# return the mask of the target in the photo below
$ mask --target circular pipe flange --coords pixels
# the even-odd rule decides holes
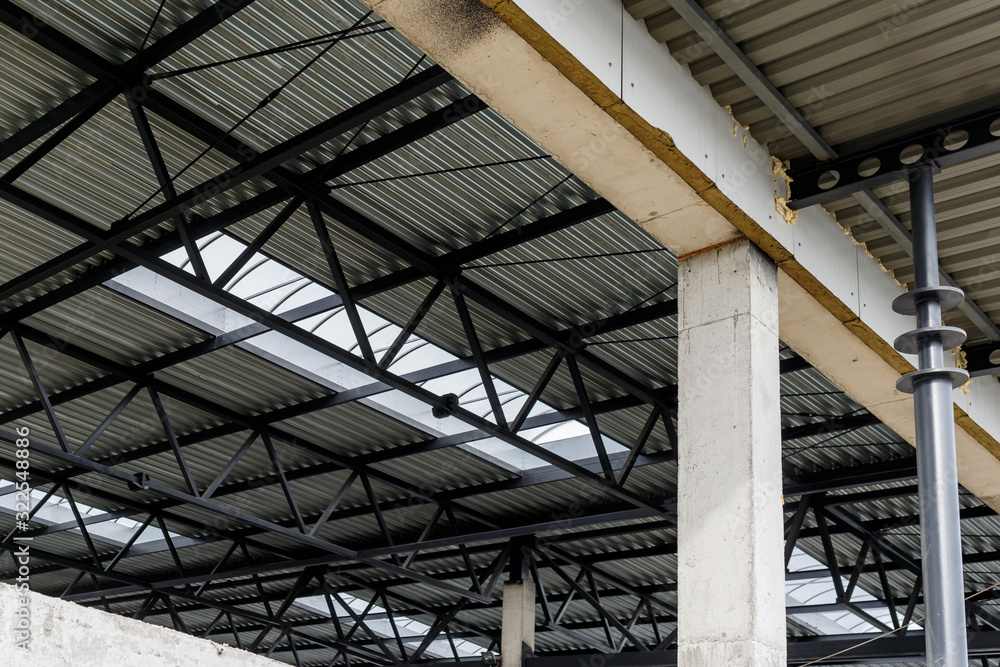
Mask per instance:
[[[967,335],[965,331],[957,327],[942,326],[919,328],[900,335],[894,342],[894,348],[902,354],[917,354],[920,342],[932,340],[940,340],[944,349],[954,349],[966,341]]]
[[[895,298],[892,304],[893,309],[897,314],[912,316],[916,315],[917,303],[933,299],[940,300],[942,312],[956,308],[965,300],[964,290],[949,286],[934,286],[913,289]]]
[[[900,378],[896,383],[896,389],[901,392],[911,394],[914,392],[914,385],[918,382],[924,380],[938,378],[945,378],[950,379],[953,389],[960,387],[966,383],[970,377],[967,371],[954,368],[939,368],[937,369],[927,369],[914,371]]]

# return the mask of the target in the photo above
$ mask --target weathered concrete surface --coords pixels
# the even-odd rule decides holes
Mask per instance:
[[[31,593],[31,634],[30,653],[16,648],[13,632],[19,595],[13,586],[0,583],[0,664],[16,667],[274,667],[282,663],[231,647],[190,636],[170,629],[86,607],[36,593]]]
[[[678,579],[679,667],[783,667],[785,663],[785,632],[780,397],[777,278],[775,264],[745,238],[681,261],[679,269]]]
[[[525,581],[505,585],[503,595],[501,654],[503,667],[521,667],[523,644],[533,651],[535,644],[535,609],[536,591],[534,582]]]

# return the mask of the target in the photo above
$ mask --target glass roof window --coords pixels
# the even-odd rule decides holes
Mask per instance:
[[[371,606],[363,620],[366,627],[381,638],[395,640],[396,636],[392,628],[393,620],[404,645],[409,650],[416,650],[424,640],[431,628],[429,625],[405,616],[394,614],[391,622],[384,608],[348,594],[340,593],[339,598],[331,597],[329,603],[324,595],[297,598],[293,604],[328,618],[332,617],[331,607],[345,631],[349,630],[355,623],[354,618],[341,602],[341,599],[359,618]],[[430,642],[424,652],[424,656],[441,659],[446,658],[466,658],[480,656],[486,647],[466,639],[450,639],[442,633],[438,638]]]
[[[133,546],[164,541],[164,534],[158,525],[145,525],[126,516],[121,516],[88,505],[77,500],[76,505],[91,537],[102,542],[119,547],[126,545],[139,530],[143,531],[134,539]],[[68,500],[56,494],[51,495],[36,488],[32,488],[30,506],[34,512],[31,522],[44,528],[62,527],[76,534],[82,534]],[[0,513],[15,516],[16,495],[14,482],[0,478]],[[168,530],[171,541],[176,543],[191,539]]]
[[[357,339],[335,292],[277,261],[257,251],[224,287],[228,292],[260,308],[294,321],[298,326],[355,355],[361,356]],[[461,407],[496,424],[482,380],[476,367],[416,334],[409,337],[387,369],[438,395],[453,393],[459,396]],[[251,319],[163,279],[140,266],[110,281],[106,285],[214,334],[230,332],[253,324]],[[372,378],[278,332],[266,332],[236,344],[335,391],[360,390],[377,384]],[[435,418],[429,405],[402,392],[381,387],[365,393],[358,401],[434,437],[457,436],[474,430],[455,417]],[[564,420],[549,425],[521,430],[518,435],[565,459],[578,462],[596,457],[597,451],[587,426],[578,420]],[[460,447],[518,473],[548,465],[545,461],[500,439],[477,435]],[[210,277],[215,281],[248,246],[222,232],[202,238],[198,243]],[[386,352],[403,329],[360,304],[357,311],[376,357]],[[497,377],[491,376],[506,415],[516,415],[528,398],[526,393]],[[162,256],[165,261],[193,273],[186,250],[181,248]],[[627,447],[605,435],[602,440],[610,456],[628,451]],[[555,412],[555,408],[538,400],[529,414],[529,418]]]
[[[878,634],[894,629],[891,613],[886,605],[857,585],[851,596],[851,600],[870,620],[846,609],[834,611],[797,611],[789,615],[800,624],[820,635]],[[824,572],[826,565],[798,548],[794,548],[789,563],[789,573],[817,571],[816,578],[790,580],[786,582],[786,608],[806,608],[810,606],[833,605],[837,602],[836,588],[830,576]],[[845,591],[849,584],[848,578],[840,577]],[[910,630],[922,630],[918,624],[910,624]]]

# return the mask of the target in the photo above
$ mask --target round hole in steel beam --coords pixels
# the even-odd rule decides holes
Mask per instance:
[[[881,167],[881,161],[876,157],[869,157],[862,161],[859,165],[857,170],[859,175],[864,178],[867,178],[876,174]]]
[[[990,353],[988,359],[990,363],[996,366],[1000,366],[1000,348]]]
[[[966,145],[969,139],[969,135],[967,131],[963,130],[959,130],[950,133],[944,138],[943,143],[944,148],[949,151],[957,150]]]
[[[917,162],[923,157],[924,151],[923,145],[915,144],[911,144],[902,150],[899,157],[901,163],[906,164],[912,164]]]
[[[827,190],[835,186],[840,181],[840,174],[834,170],[830,170],[823,173],[818,180],[818,187],[823,190]]]
[[[1000,118],[996,118],[990,125],[989,130],[990,134],[994,136],[1000,136]]]

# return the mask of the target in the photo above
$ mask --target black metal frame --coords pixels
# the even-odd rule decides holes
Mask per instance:
[[[115,258],[0,314],[0,338],[10,335],[39,398],[0,416],[0,425],[43,413],[53,429],[55,442],[31,441],[35,454],[61,472],[32,471],[49,493],[66,499],[75,519],[67,524],[36,525],[30,535],[78,534],[87,546],[87,557],[74,558],[35,548],[35,577],[64,570],[78,573],[63,598],[170,624],[179,631],[218,639],[304,665],[311,649],[333,650],[332,664],[388,665],[436,662],[424,655],[433,640],[445,637],[454,651],[454,639],[472,637],[491,647],[499,644],[499,630],[464,620],[471,610],[500,609],[496,591],[509,567],[515,579],[526,570],[537,583],[544,622],[538,631],[556,633],[604,653],[656,656],[657,664],[669,664],[677,614],[669,599],[674,583],[634,587],[610,571],[629,559],[671,556],[675,545],[662,544],[620,553],[573,554],[562,545],[607,535],[650,532],[673,525],[673,498],[636,492],[636,470],[671,462],[673,452],[643,453],[651,433],[660,427],[673,444],[676,387],[650,387],[586,348],[588,339],[676,314],[676,302],[661,301],[563,331],[547,327],[462,272],[472,262],[615,211],[608,202],[598,199],[434,257],[333,197],[323,183],[484,110],[476,96],[462,98],[303,175],[282,165],[299,154],[451,80],[440,67],[427,68],[362,104],[260,154],[142,81],[147,70],[252,2],[221,0],[123,65],[115,65],[9,2],[0,1],[0,21],[96,77],[97,81],[0,144],[0,161],[52,133],[0,179],[0,197],[85,240],[77,247],[0,286],[0,300],[22,294],[105,251]],[[919,566],[893,545],[885,529],[909,525],[916,517],[863,522],[845,507],[879,497],[914,495],[913,486],[847,494],[834,492],[915,478],[913,458],[843,470],[786,474],[787,519],[787,552],[810,541],[821,543],[828,569],[807,576],[830,576],[838,592],[837,606],[871,622],[866,603],[851,602],[858,583],[873,576],[886,604],[905,621],[920,603],[916,588],[899,592],[888,583],[888,571],[917,578]],[[248,326],[127,367],[25,324],[26,319],[137,266],[142,266],[255,321]],[[117,222],[107,232],[17,186],[14,182],[118,94],[124,95],[165,201],[145,213]],[[370,384],[254,416],[231,410],[162,379],[156,373],[266,332],[276,330],[372,378]],[[278,427],[276,423],[390,390],[399,390],[467,423],[469,431],[348,458]],[[225,285],[303,205],[309,213],[336,295],[276,316],[226,292]],[[379,464],[488,437],[494,436],[551,464],[539,471],[467,489],[429,492],[386,473]],[[447,288],[471,353],[456,361],[402,376],[388,370],[391,362]],[[239,169],[177,194],[146,114],[151,113],[238,161]],[[581,481],[595,491],[593,501],[565,516],[527,515],[501,522],[471,508],[463,499],[568,480]],[[359,301],[429,277],[433,287],[379,359],[356,312]],[[87,457],[92,445],[141,393],[148,395],[165,438],[114,458]],[[222,276],[211,281],[195,240],[280,204],[283,208]],[[386,249],[408,267],[363,284],[349,285],[328,229],[332,222]],[[583,420],[595,445],[596,460],[572,463],[520,436],[520,431],[569,419]],[[506,414],[492,381],[497,363],[543,351],[549,364],[528,390],[528,403],[515,415]],[[129,388],[84,443],[68,442],[55,408],[117,385]],[[421,381],[476,368],[489,398],[493,419],[487,419],[421,387]],[[97,378],[56,393],[47,392],[26,341],[91,366]],[[241,433],[243,444],[206,485],[197,483],[185,459],[185,449],[215,438]],[[640,406],[647,416],[628,453],[613,456],[605,450],[598,416]],[[260,175],[275,187],[206,219],[189,215],[190,205]],[[344,307],[357,341],[357,353],[336,346],[297,325],[302,319]],[[303,513],[293,483],[335,471],[349,473],[321,513]],[[277,487],[287,505],[286,517],[278,520],[233,509],[222,500],[248,490]],[[527,416],[563,363],[572,380],[578,406],[539,416]],[[521,332],[522,342],[488,350],[479,339],[472,304],[499,316]],[[877,424],[866,412],[786,427],[786,441]],[[324,537],[324,526],[367,515],[378,527],[379,543],[352,544]],[[221,425],[177,435],[163,397],[214,415]],[[126,545],[110,548],[87,527],[112,517],[132,517],[143,526]],[[251,448],[263,448],[274,471],[261,480],[226,480]],[[144,579],[121,572],[121,564],[156,552],[168,552],[174,569]],[[430,521],[407,531],[392,530],[386,516],[415,502],[428,506]],[[288,615],[297,598],[322,595],[331,615]],[[854,564],[840,564],[830,542],[834,535],[857,540],[860,552]],[[395,620],[402,615],[429,619],[430,631],[420,639],[401,634]],[[218,546],[224,554],[210,566],[185,564],[185,549]],[[307,453],[321,463],[288,470],[280,454],[287,446]],[[144,245],[132,240],[139,232],[169,220],[176,230]],[[121,509],[100,517],[86,517],[78,506],[80,496]],[[182,246],[195,270],[192,276],[159,258]],[[802,662],[834,643],[812,639],[790,653]],[[617,388],[618,397],[595,401],[588,386],[594,377]],[[344,508],[340,503],[355,485],[365,490],[367,506]],[[150,457],[169,453],[177,468],[143,469]],[[996,629],[996,619],[981,603],[973,603],[974,619]],[[242,586],[246,597],[221,602],[212,592]],[[430,575],[420,565],[445,558],[458,565]],[[220,519],[218,526],[191,518],[183,508],[196,508]],[[388,619],[394,636],[374,632],[367,622]],[[370,601],[360,614],[344,602],[344,594]],[[116,483],[119,492],[86,484],[94,476]],[[788,359],[781,371],[792,373],[809,367],[799,359]],[[196,530],[198,538],[172,536],[170,526]],[[136,544],[146,530],[158,530],[163,539]],[[993,513],[977,507],[962,514],[970,520]],[[320,625],[334,625],[335,640],[315,631]],[[0,429],[0,440],[13,444],[18,435]],[[206,610],[214,615],[210,623],[191,622]],[[0,470],[14,472],[14,461],[0,458]],[[1000,651],[1000,641],[990,639],[983,651]],[[850,584],[843,588],[840,575],[850,567]],[[435,596],[427,603],[414,593],[426,590]],[[12,534],[0,548],[13,553]]]
[[[869,643],[862,644],[868,636],[836,636],[812,638],[806,640],[789,642],[787,666],[792,667],[813,664],[833,664],[821,662],[823,658],[836,654],[836,664],[871,664],[907,660],[917,663],[923,659],[924,637],[921,632],[902,637],[885,637]],[[602,663],[610,667],[678,667],[677,650],[671,649],[653,653],[633,652],[604,656]],[[1000,651],[1000,633],[993,631],[982,631],[969,634],[970,657],[980,660],[983,667],[988,667]],[[525,663],[527,667],[578,667],[582,659],[585,663],[591,656],[586,654],[567,654],[558,656],[541,656],[528,658]]]
[[[788,175],[791,179],[789,198],[789,208],[799,209],[833,200],[895,181],[906,179],[909,173],[919,164],[929,164],[939,168],[956,164],[1000,150],[1000,134],[996,133],[996,123],[1000,116],[1000,108],[995,107],[958,120],[926,129],[882,143],[874,148],[789,170]]]
[[[988,342],[981,344],[963,347],[962,351],[966,356],[966,370],[973,376],[1000,373],[1000,363],[994,363],[989,358],[1000,351],[1000,342]]]

